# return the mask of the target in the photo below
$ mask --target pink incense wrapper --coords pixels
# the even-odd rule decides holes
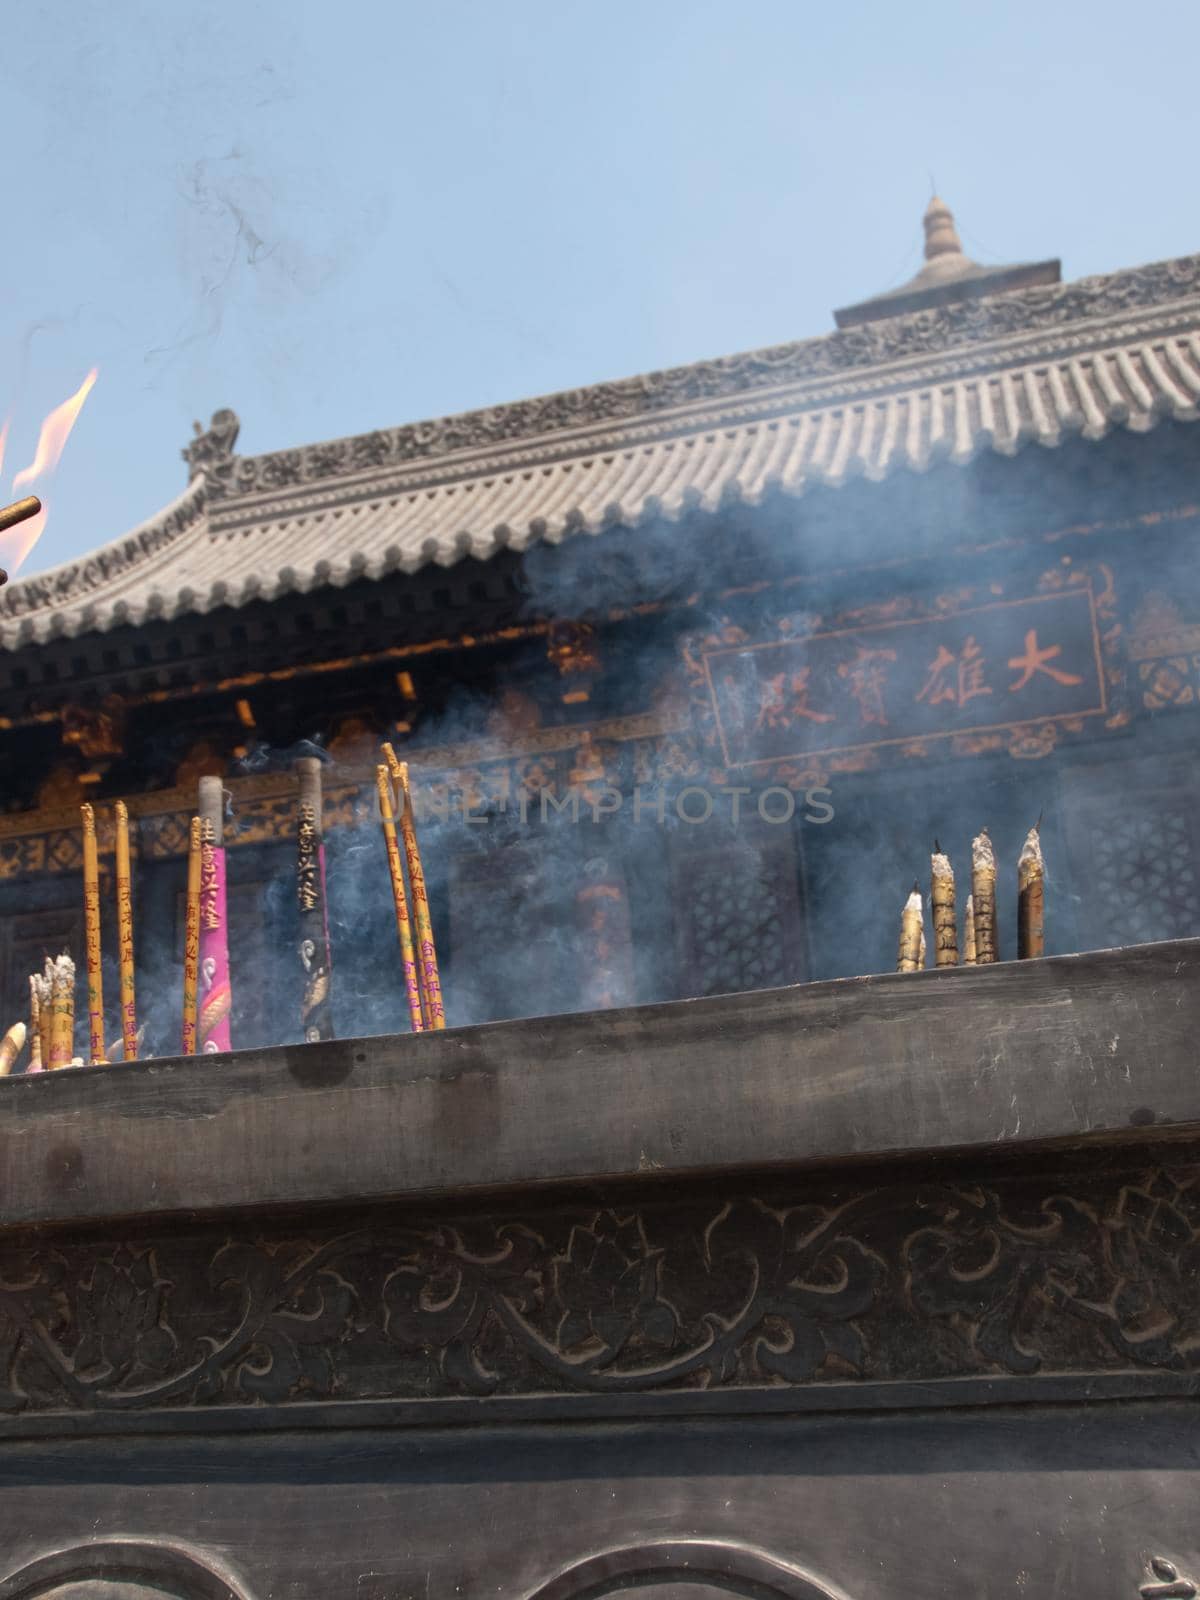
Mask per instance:
[[[197,1032],[200,1053],[216,1053],[232,1050],[230,1018],[232,997],[229,966],[225,850],[209,842],[201,841],[200,944]]]

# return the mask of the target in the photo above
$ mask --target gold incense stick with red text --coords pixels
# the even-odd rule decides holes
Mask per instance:
[[[90,1054],[92,1065],[104,1064],[107,1058],[105,1046],[101,938],[101,913],[97,840],[94,810],[89,803],[81,806],[85,927]]]

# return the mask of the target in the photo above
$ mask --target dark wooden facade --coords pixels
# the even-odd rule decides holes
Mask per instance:
[[[1200,610],[1194,434],[1164,425],[1153,436],[940,468],[925,478],[813,494],[799,515],[784,503],[652,530],[381,582],[0,657],[13,726],[2,733],[9,811],[0,821],[2,968],[6,1015],[18,1015],[25,976],[49,949],[82,943],[78,803],[127,797],[137,820],[141,985],[156,1051],[174,1048],[186,819],[200,771],[231,774],[238,1044],[288,1038],[297,980],[291,960],[293,787],[287,756],[305,741],[324,743],[339,1032],[404,1027],[369,783],[375,743],[391,735],[418,764],[429,806],[424,829],[452,1020],[465,1021],[750,988],[890,966],[897,905],[937,833],[965,870],[969,836],[987,825],[1006,863],[1040,811],[1051,869],[1051,951],[1192,934],[1200,918],[1200,859],[1193,810]],[[902,647],[886,670],[910,675],[874,724],[861,706],[848,748],[790,754],[781,728],[778,758],[734,768],[716,747],[697,660],[729,639],[777,646],[817,616],[816,629],[885,647],[891,625]],[[917,699],[935,659],[938,616],[1005,626],[990,663],[992,696],[1008,695],[1027,620],[1047,617],[1038,644],[1093,652],[1081,717],[1071,687],[1047,715],[974,732],[956,699]],[[795,816],[781,823],[756,814],[762,790],[782,786],[795,796]],[[559,592],[601,597],[564,627],[542,598]],[[929,736],[902,721],[912,711],[942,718],[949,736]],[[591,891],[599,883],[616,921],[595,934]],[[733,829],[728,786],[750,789]],[[763,804],[773,820],[788,807],[779,795]],[[693,563],[708,548],[700,589]],[[846,567],[846,528],[857,544]]]

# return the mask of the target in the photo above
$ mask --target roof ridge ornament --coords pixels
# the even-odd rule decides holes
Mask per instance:
[[[947,204],[934,192],[924,212],[924,264],[918,273],[901,287],[835,311],[833,316],[839,329],[922,310],[931,309],[966,299],[980,299],[1006,291],[1060,283],[1062,267],[1058,259],[1004,266],[982,266],[964,254],[953,214]]]
[[[223,486],[231,479],[235,445],[240,431],[240,421],[233,409],[223,408],[214,412],[208,430],[203,429],[199,421],[193,422],[194,438],[180,453],[189,466],[189,483],[203,472],[211,493],[219,494]]]

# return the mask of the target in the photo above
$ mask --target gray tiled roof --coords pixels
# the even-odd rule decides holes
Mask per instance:
[[[1131,272],[998,296],[992,301],[919,312],[803,343],[475,414],[270,456],[212,459],[178,500],[140,528],[82,559],[0,590],[0,647],[95,631],[418,568],[564,538],[729,503],[754,505],[770,492],[799,497],[810,486],[924,470],[941,459],[964,463],[986,449],[1011,455],[1030,442],[1052,448],[1073,435],[1097,441],[1117,427],[1144,432],[1162,418],[1200,418],[1200,256]]]

